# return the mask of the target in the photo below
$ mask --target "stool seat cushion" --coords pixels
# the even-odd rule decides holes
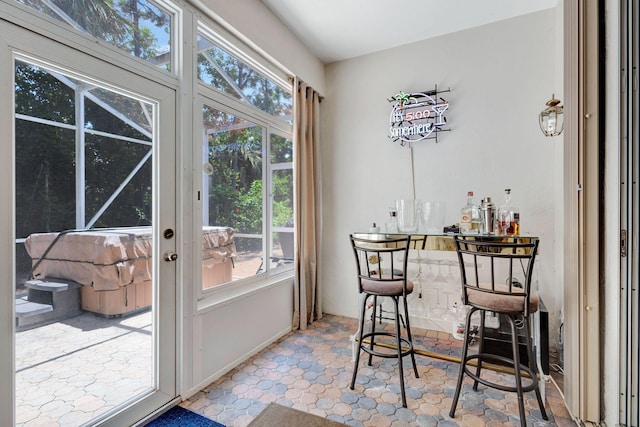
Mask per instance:
[[[404,279],[394,280],[378,280],[363,278],[361,282],[363,291],[372,294],[384,296],[403,296]],[[413,282],[411,280],[407,280],[407,295],[413,292],[414,286]]]
[[[524,312],[525,297],[524,293],[517,292],[518,288],[512,288],[511,294],[507,285],[500,284],[495,286],[496,293],[481,290],[474,286],[467,286],[467,294],[469,303],[476,306],[482,307],[488,310],[493,311],[507,313]],[[538,310],[540,300],[537,294],[530,294],[529,308],[529,312],[533,313]],[[491,284],[479,284],[481,289],[491,290]],[[504,292],[502,294],[496,292]]]

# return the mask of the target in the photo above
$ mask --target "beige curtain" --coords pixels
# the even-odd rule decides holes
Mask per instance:
[[[304,83],[295,78],[294,85],[294,117],[293,128],[295,167],[295,181],[294,188],[296,239],[296,268],[294,292],[294,307],[293,328],[305,330],[310,323],[322,317],[322,298],[318,282],[318,265],[321,223],[320,178],[319,123],[319,113],[320,101],[318,93]]]

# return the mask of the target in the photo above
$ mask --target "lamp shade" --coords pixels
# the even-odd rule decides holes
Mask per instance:
[[[563,107],[560,100],[556,99],[552,94],[552,98],[546,103],[547,107],[539,114],[539,124],[542,131],[545,136],[555,136],[560,135],[563,130],[564,122]]]

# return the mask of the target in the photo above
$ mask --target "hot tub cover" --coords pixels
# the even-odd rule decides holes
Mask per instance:
[[[53,246],[33,272],[34,278],[52,277],[71,280],[84,285],[93,286],[95,290],[115,290],[122,286],[151,280],[151,258],[152,252],[151,227],[123,228],[84,230],[64,233]],[[204,227],[202,237],[203,259],[211,259],[215,262],[222,262],[227,258],[235,256],[234,230],[229,227]],[[59,233],[34,233],[26,238],[25,247],[35,265]]]

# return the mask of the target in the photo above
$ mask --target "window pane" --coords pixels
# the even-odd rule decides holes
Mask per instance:
[[[294,256],[294,223],[293,200],[293,175],[292,140],[278,135],[271,134],[270,145],[271,171],[271,207],[272,227],[271,268],[289,265],[291,268]]]
[[[16,209],[17,215],[16,236],[21,239],[35,232],[83,228],[150,225],[151,211],[151,183],[152,105],[132,98],[78,81],[64,75],[16,60],[15,98],[16,120]],[[82,175],[78,175],[77,159],[83,159]],[[83,126],[76,126],[76,117],[80,117]],[[78,192],[83,192],[83,198],[77,201]]]
[[[216,234],[210,227],[215,227],[219,230],[231,228],[234,236],[233,241],[236,251],[233,266],[233,280],[254,275],[260,268],[263,255],[263,217],[264,195],[262,179],[263,157],[263,142],[264,128],[242,118],[205,105],[203,109],[203,133],[205,138],[204,199],[203,235]],[[218,270],[230,268],[224,265],[213,266],[205,257],[203,261],[203,287],[207,289],[231,278],[228,272]],[[230,254],[227,247],[221,261]],[[210,271],[216,267],[218,271]]]
[[[86,91],[86,95],[89,101],[87,103],[87,116],[85,119],[85,126],[92,129],[113,132],[112,128],[114,123],[118,123],[118,131],[122,135],[126,135],[132,138],[142,139],[150,142],[150,136],[152,132],[152,105],[123,95],[100,88],[93,88]],[[96,115],[96,111],[102,110],[107,110],[114,113],[110,115]]]
[[[15,112],[19,115],[25,115],[69,125],[75,125],[75,89],[80,83],[70,78],[64,78],[42,69],[34,65],[17,62],[15,70]]]
[[[145,145],[127,142],[99,135],[86,135],[85,140],[86,153],[85,212],[86,218],[93,218],[101,208],[106,207],[94,224],[93,228],[129,226],[144,226],[151,225],[151,196],[148,183],[152,181],[152,165],[146,158],[151,149]],[[124,182],[128,183],[120,191],[115,199],[109,203],[109,198],[118,191],[118,187]],[[142,165],[135,175],[128,181],[127,178],[132,171],[133,167],[138,164]]]
[[[47,313],[32,317],[17,316],[15,327],[15,408],[18,425],[44,422],[53,425],[80,425],[107,416],[112,409],[151,393],[158,388],[156,312],[152,296],[156,292],[152,257],[153,235],[149,226],[152,221],[151,196],[155,194],[152,167],[153,122],[157,105],[121,95],[121,90],[111,91],[97,88],[93,82],[80,81],[66,75],[15,59],[15,209],[16,243],[15,286],[16,308],[33,306]],[[48,292],[28,289],[36,278],[45,282],[60,282],[69,284],[59,298]],[[36,417],[35,409],[44,405],[53,409],[47,416]],[[70,372],[77,374],[81,381],[68,381]],[[100,404],[72,405],[74,400]],[[115,226],[119,229],[95,229]],[[55,340],[61,333],[67,338]]]
[[[16,189],[16,237],[23,238],[34,232],[63,230],[76,228],[74,212],[76,208],[75,179],[75,131],[18,119],[15,121],[16,131],[15,169]]]
[[[236,57],[227,52],[199,34],[198,39],[198,56],[197,61],[198,79],[220,91],[228,94],[288,123],[291,123],[292,109],[292,100],[291,91],[281,87]]]
[[[272,134],[271,136],[270,155],[272,164],[284,163],[288,163],[293,162],[293,145],[291,140],[287,138],[278,135]]]
[[[55,2],[40,0],[16,0],[16,1],[96,38],[107,42],[125,51],[134,56],[145,60],[166,70],[171,70],[171,15],[164,11],[152,2],[147,0],[117,1],[85,0],[86,1],[60,0]]]

